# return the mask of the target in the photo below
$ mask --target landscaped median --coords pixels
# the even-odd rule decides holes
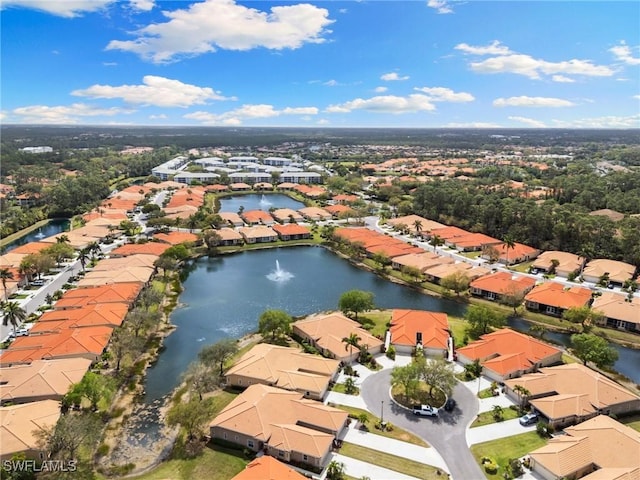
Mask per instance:
[[[546,444],[546,440],[542,438],[534,431],[490,441],[477,444],[470,447],[472,454],[482,469],[488,479],[502,479],[507,470],[510,460],[517,459]],[[483,468],[482,458],[491,460],[484,464],[488,468]],[[489,463],[497,465],[497,468],[494,473]]]

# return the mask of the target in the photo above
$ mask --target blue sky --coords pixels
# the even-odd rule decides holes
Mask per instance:
[[[177,1],[143,0],[2,0],[1,25],[2,123],[348,127],[463,127],[640,128],[640,1],[459,1],[437,0],[244,2],[235,0]]]

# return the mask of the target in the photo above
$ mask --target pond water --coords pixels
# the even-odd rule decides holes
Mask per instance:
[[[306,207],[303,203],[293,199],[286,195],[280,194],[254,194],[231,196],[220,198],[220,212],[231,212],[236,213],[241,206],[246,210],[263,210],[267,211],[272,207],[277,209],[282,208],[287,208],[295,210]]]
[[[69,219],[54,219],[49,221],[49,223],[40,228],[33,231],[13,241],[6,245],[3,250],[5,253],[11,251],[19,246],[27,244],[27,243],[40,241],[41,239],[49,237],[68,230],[69,228]]]
[[[183,283],[184,290],[180,297],[181,306],[172,313],[171,320],[178,328],[164,341],[165,349],[160,355],[156,364],[147,371],[147,400],[153,400],[171,391],[179,382],[180,375],[197,356],[202,347],[227,337],[237,338],[257,329],[258,318],[265,309],[282,309],[296,317],[320,311],[337,309],[340,295],[351,288],[374,292],[376,306],[383,308],[407,308],[442,311],[455,315],[464,315],[465,306],[449,300],[423,295],[409,288],[386,281],[371,273],[359,269],[321,247],[288,248],[263,250],[213,258],[201,258],[192,264]],[[280,268],[279,274],[276,261]]]

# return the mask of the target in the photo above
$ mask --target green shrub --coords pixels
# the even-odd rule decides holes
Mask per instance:
[[[488,462],[490,463],[485,463],[484,466],[485,472],[489,474],[496,474],[498,470],[498,466],[497,464],[493,462]]]
[[[105,443],[102,443],[98,448],[96,452],[96,455],[101,457],[107,455],[110,449],[109,445]]]
[[[396,356],[396,350],[394,346],[392,345],[391,344],[386,352],[387,359],[388,358],[392,360],[395,360]]]

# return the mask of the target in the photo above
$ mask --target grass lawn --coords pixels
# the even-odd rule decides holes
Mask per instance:
[[[336,383],[332,389],[330,390],[339,393],[352,395],[356,395],[359,393],[359,389],[356,387],[354,387],[356,392],[352,393],[347,393],[345,389],[345,384],[343,383]]]
[[[465,345],[464,341],[466,334],[467,323],[462,317],[458,317],[450,315],[448,315],[449,327],[453,335],[454,341],[456,347],[461,347]]]
[[[483,252],[479,251],[472,251],[470,252],[460,252],[460,255],[470,259],[475,259],[481,256]]]
[[[438,469],[415,461],[400,457],[376,450],[345,442],[338,453],[375,465],[397,472],[417,478],[427,480],[434,480],[440,477],[437,474]]]
[[[488,412],[483,412],[479,414],[474,422],[472,423],[471,428],[482,426],[498,422],[493,418],[493,411]],[[514,419],[519,417],[517,409],[508,407],[503,409],[503,421]]]
[[[493,397],[493,390],[490,386],[489,388],[484,389],[479,392],[478,396],[480,399],[484,399]]]
[[[162,463],[152,471],[140,476],[132,477],[138,480],[163,480],[167,479],[178,480],[228,480],[243,470],[248,462],[242,455],[241,451],[226,449],[220,446],[211,444],[206,447],[201,455],[196,458],[187,460],[170,460]]]
[[[374,428],[374,425],[380,421],[379,417],[376,416],[366,410],[348,406],[332,404],[329,405],[349,413],[351,417],[357,418],[360,414],[364,413],[368,416],[369,420],[366,425],[369,427],[369,432],[375,434],[420,446],[429,447],[427,443],[419,437],[396,426],[394,426],[392,431],[382,431]]]
[[[491,480],[497,479],[501,479],[505,471],[505,467],[510,459],[519,458],[540,447],[546,444],[546,440],[542,438],[535,432],[529,432],[517,435],[482,443],[471,446],[471,451],[480,466],[482,457],[489,457],[499,465],[497,473],[492,475],[485,472],[486,477]]]
[[[363,327],[367,328],[372,335],[379,335],[384,337],[387,327],[387,323],[391,321],[392,314],[391,310],[386,310],[382,311],[373,311],[358,315],[358,321],[362,323]]]
[[[404,387],[400,385],[392,387],[391,394],[396,402],[408,408],[416,404],[427,404],[439,408],[443,406],[446,399],[446,397],[443,392],[435,388],[434,387],[433,391],[429,385],[422,381],[421,380],[415,393],[411,398],[407,400]],[[432,390],[433,397],[428,393]]]
[[[511,266],[512,270],[522,273],[529,273],[529,269],[534,262],[532,259],[532,261],[526,262],[516,265],[512,267]]]
[[[636,415],[635,415],[619,419],[620,422],[633,429],[639,432],[640,432],[640,414]]]
[[[17,294],[13,294],[8,298],[12,300],[19,299],[24,299],[28,297],[28,295],[26,294],[19,294],[15,293]]]

